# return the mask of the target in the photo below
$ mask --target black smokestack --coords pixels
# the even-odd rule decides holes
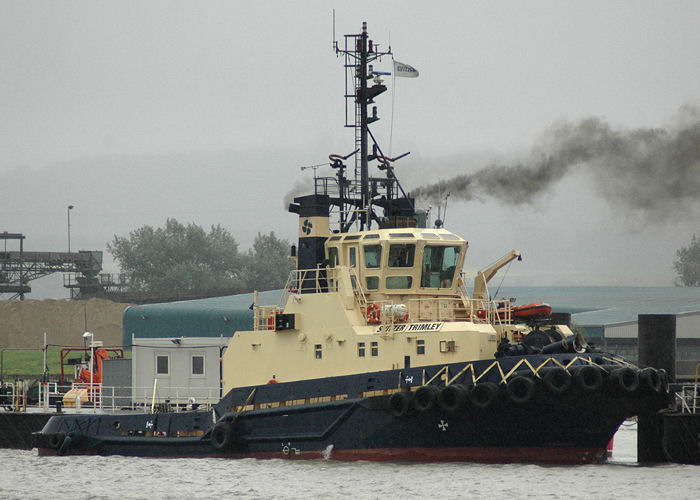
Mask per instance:
[[[574,123],[565,122],[557,124],[546,131],[540,144],[533,148],[529,158],[509,164],[495,163],[473,173],[460,175],[448,180],[414,189],[412,193],[416,198],[437,202],[440,195],[450,192],[453,197],[470,200],[486,195],[511,205],[521,205],[531,202],[552,188],[555,183],[576,169],[586,169],[593,177],[601,192],[610,202],[630,209],[642,211],[656,219],[663,219],[680,210],[686,210],[699,204],[700,194],[700,111],[695,107],[688,106],[681,108],[668,129],[614,129],[601,118],[587,118]]]

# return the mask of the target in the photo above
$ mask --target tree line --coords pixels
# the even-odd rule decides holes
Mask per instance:
[[[220,291],[230,293],[243,293],[255,290],[278,289],[284,287],[290,271],[294,268],[293,263],[288,257],[290,245],[288,241],[277,238],[273,232],[257,235],[251,248],[245,252],[239,251],[239,245],[230,232],[219,225],[213,226],[208,231],[193,223],[183,225],[173,218],[168,218],[164,227],[142,226],[125,237],[115,235],[113,241],[107,244],[107,249],[119,264],[122,272],[126,274],[128,291],[152,293],[188,292],[192,294]]]

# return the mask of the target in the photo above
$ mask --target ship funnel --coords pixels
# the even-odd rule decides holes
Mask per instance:
[[[330,198],[326,195],[310,195],[294,198],[294,204],[290,204],[289,211],[299,215],[298,265],[298,269],[315,269],[319,265],[323,265],[325,258],[324,244],[329,235],[329,216]]]

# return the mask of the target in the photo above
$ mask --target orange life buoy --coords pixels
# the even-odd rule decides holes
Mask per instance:
[[[370,303],[367,307],[367,311],[366,311],[368,322],[374,324],[380,322],[380,311],[379,306],[375,303]]]

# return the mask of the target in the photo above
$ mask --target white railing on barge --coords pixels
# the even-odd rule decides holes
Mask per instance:
[[[77,383],[61,386],[56,383],[40,384],[38,403],[28,405],[26,385],[22,380],[15,384],[6,384],[6,388],[11,388],[11,392],[0,396],[0,409],[21,412],[41,412],[56,411],[57,407],[67,412],[97,412],[104,413],[129,410],[180,411],[197,408],[208,410],[220,400],[220,387],[160,387],[155,390],[153,386],[133,387],[106,386],[101,384]],[[74,396],[65,397],[73,391]]]

